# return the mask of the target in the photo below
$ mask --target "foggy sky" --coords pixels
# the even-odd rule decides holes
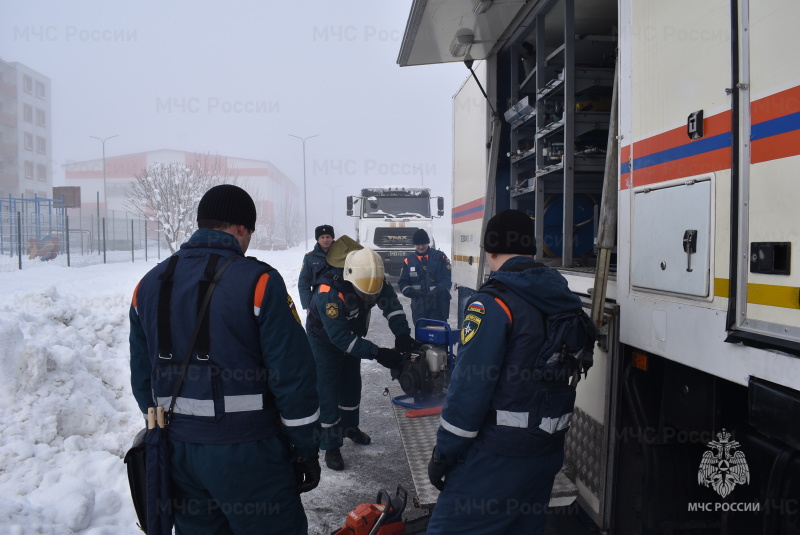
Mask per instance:
[[[134,2],[5,0],[0,8],[0,57],[6,61],[22,63],[51,78],[54,185],[63,185],[62,163],[101,158],[101,143],[91,137],[119,136],[106,142],[106,156],[162,149],[184,150],[271,161],[303,190],[302,142],[289,136],[319,136],[306,141],[306,173],[310,229],[323,222],[335,224],[338,234],[351,231],[354,221],[344,215],[344,197],[365,186],[406,185],[432,187],[432,194],[446,196],[447,214],[436,225],[449,224],[452,153],[452,97],[469,73],[462,64],[399,68],[396,61],[412,0],[350,0],[236,1],[183,0]]]

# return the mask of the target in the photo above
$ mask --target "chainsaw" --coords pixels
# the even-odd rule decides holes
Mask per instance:
[[[428,515],[406,522],[402,521],[402,514],[405,510],[407,499],[407,492],[402,486],[398,485],[395,497],[391,497],[387,491],[382,489],[378,493],[376,503],[366,503],[360,505],[348,513],[344,526],[330,535],[416,535],[425,533],[430,516]]]

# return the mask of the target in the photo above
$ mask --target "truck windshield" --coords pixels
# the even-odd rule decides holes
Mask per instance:
[[[430,218],[430,204],[429,197],[423,197],[415,196],[413,197],[374,197],[374,202],[365,201],[363,204],[363,217],[374,218],[397,217],[411,217]]]

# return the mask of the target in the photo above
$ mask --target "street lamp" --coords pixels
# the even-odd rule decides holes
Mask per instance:
[[[303,169],[304,203],[304,226],[305,246],[308,250],[308,232],[307,209],[307,200],[306,177],[306,169],[305,146],[306,140],[319,136],[318,135],[314,135],[303,138],[303,137],[293,135],[289,134],[289,136],[302,140],[303,152]]]
[[[93,136],[88,136],[91,138],[97,139],[101,141],[102,145],[103,171],[103,187],[104,193],[105,217],[107,218],[108,214],[107,205],[107,195],[106,178],[105,155],[105,142],[109,139],[116,137],[119,135],[114,135],[104,138]]]

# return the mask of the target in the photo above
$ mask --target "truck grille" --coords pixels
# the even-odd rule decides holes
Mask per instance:
[[[396,227],[384,228],[375,228],[374,241],[375,246],[382,248],[387,247],[413,247],[413,235],[418,229],[414,227]]]

